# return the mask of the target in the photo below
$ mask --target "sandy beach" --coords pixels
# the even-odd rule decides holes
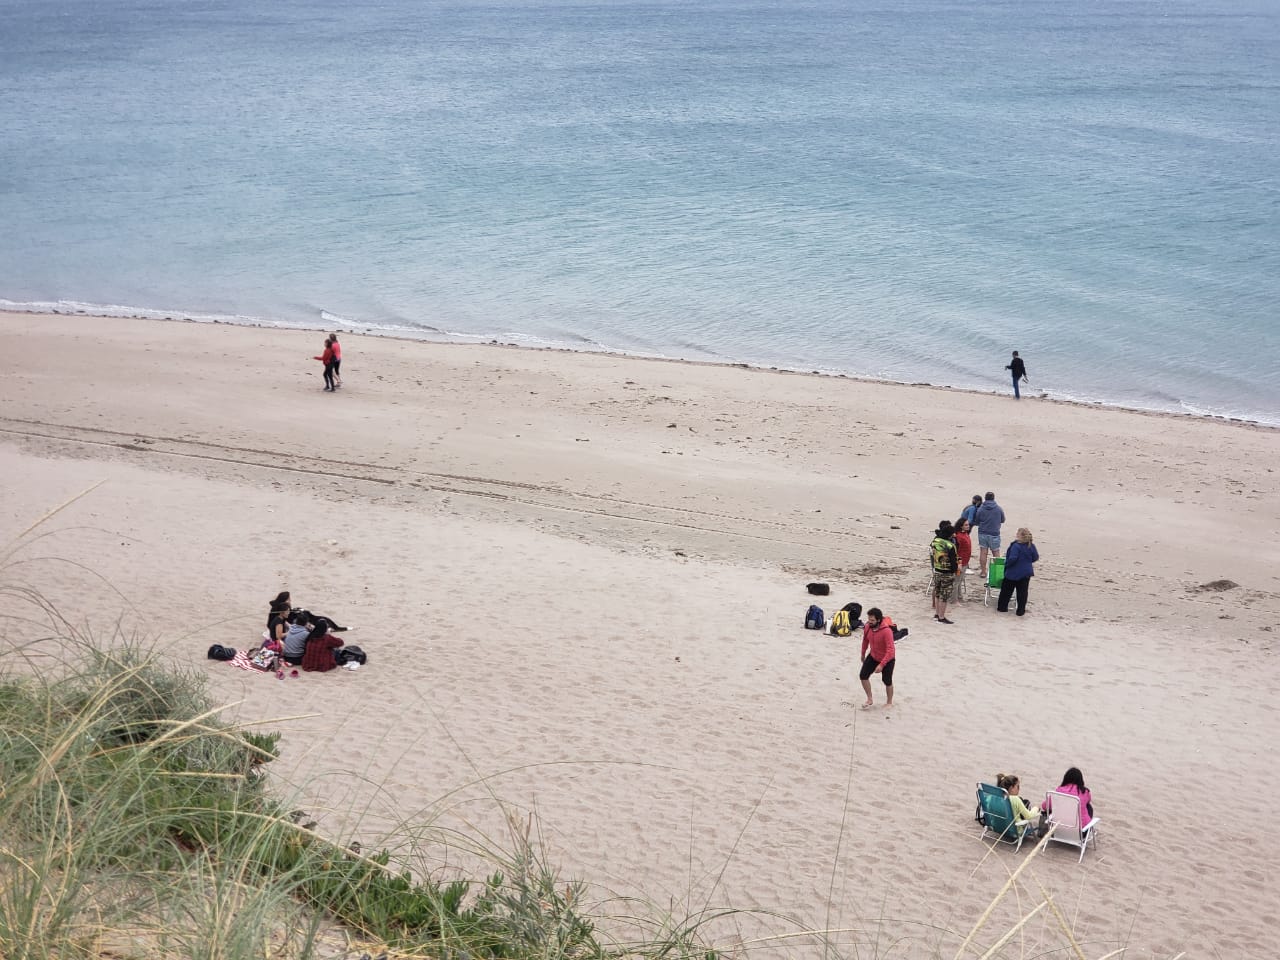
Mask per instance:
[[[843,957],[951,955],[1027,853],[983,845],[973,815],[975,781],[1015,772],[1033,801],[1076,764],[1086,776],[1103,826],[1083,862],[1065,845],[1040,853],[976,938],[988,946],[1048,891],[1088,957],[1272,956],[1280,919],[1279,842],[1264,813],[1280,782],[1271,747],[1280,735],[1280,496],[1280,433],[1246,424],[740,368],[490,346],[447,345],[344,334],[343,388],[322,392],[319,332],[131,319],[1,314],[0,540],[6,544],[47,511],[98,483],[10,557],[5,578],[38,586],[74,625],[160,639],[178,662],[204,672],[233,717],[285,731],[273,776],[318,811],[322,830],[376,839],[400,820],[423,819],[503,840],[505,816],[534,814],[549,860],[600,900],[637,895],[678,916],[721,905],[748,911],[711,927],[725,948],[769,948],[804,958],[824,951],[803,929],[826,929]],[[999,614],[979,600],[956,605],[950,626],[931,620],[926,551],[934,527],[989,489],[1007,513],[1005,539],[1030,526],[1040,552],[1027,617]],[[343,623],[370,658],[364,669],[278,680],[204,659],[210,643],[249,647],[263,628],[268,600],[279,590]],[[859,709],[858,642],[802,630],[810,580],[830,581],[829,614],[848,600],[880,607],[911,634],[898,647],[894,708]],[[1049,910],[1025,926],[1006,955],[1072,956]],[[10,619],[3,643],[16,646],[40,631]]]

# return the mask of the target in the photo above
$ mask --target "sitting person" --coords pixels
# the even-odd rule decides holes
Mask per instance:
[[[320,673],[338,666],[338,660],[334,658],[333,652],[342,646],[342,640],[330,633],[330,622],[323,617],[316,617],[311,622],[311,630],[307,633],[306,648],[302,655],[302,670]]]
[[[320,618],[291,605],[291,595],[289,591],[282,591],[269,602],[269,613],[267,629],[272,639],[282,640],[287,626],[280,628],[281,622],[286,621],[290,614],[305,613],[313,620],[325,619],[329,632],[345,632],[349,628],[337,624],[328,618]]]
[[[1020,781],[1017,776],[1000,773],[997,777],[996,785],[1008,792],[1011,808],[1016,821],[1030,821],[1038,817],[1040,812],[1037,807],[1029,807],[1020,796]],[[1022,825],[1018,831],[1020,836],[1026,831],[1027,825]]]
[[[288,618],[291,611],[290,595],[288,591],[282,591],[270,602],[267,626],[268,639],[282,644],[289,625]]]
[[[1071,766],[1064,775],[1062,784],[1058,787],[1057,791],[1074,795],[1078,797],[1080,802],[1080,825],[1083,830],[1093,818],[1094,813],[1091,801],[1091,793],[1084,784],[1082,773],[1079,769]],[[1046,814],[1052,811],[1051,798],[1046,797],[1042,812]]]
[[[293,666],[301,665],[307,646],[308,639],[312,632],[312,624],[299,614],[307,614],[307,611],[291,611],[286,620],[286,628],[282,642],[282,655],[285,662]]]
[[[293,610],[290,615],[290,625],[284,641],[283,655],[286,662],[294,666],[301,666],[304,671],[321,672],[332,669],[337,665],[333,653],[336,648],[343,646],[343,641],[331,634],[332,624],[327,618],[316,616],[305,610]]]

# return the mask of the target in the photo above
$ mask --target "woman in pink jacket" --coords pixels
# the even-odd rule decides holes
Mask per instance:
[[[1086,788],[1081,771],[1075,767],[1070,767],[1063,776],[1063,783],[1056,789],[1060,792],[1076,795],[1079,799],[1080,805],[1080,825],[1082,829],[1093,819],[1094,815],[1091,799],[1091,792]],[[1048,813],[1053,808],[1051,803],[1047,797],[1044,806],[1044,812]]]
[[[866,696],[863,710],[874,706],[870,679],[873,673],[881,673],[885,689],[887,707],[893,707],[893,689],[892,680],[896,654],[893,627],[878,607],[867,610],[867,618],[864,629],[860,655],[863,661],[859,678]]]

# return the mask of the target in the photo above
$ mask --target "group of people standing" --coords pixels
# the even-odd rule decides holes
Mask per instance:
[[[965,576],[972,557],[972,529],[978,529],[979,569],[983,581],[987,580],[989,559],[1001,557],[1001,528],[1007,517],[990,490],[983,496],[975,494],[956,521],[941,520],[930,545],[930,557],[932,572],[931,593],[935,621],[945,624],[954,624],[947,616],[948,604],[965,599]],[[1016,615],[1025,615],[1031,578],[1034,574],[1034,564],[1039,558],[1031,530],[1020,526],[1006,558],[997,606],[997,612],[1008,612],[1010,600],[1017,594]]]
[[[343,384],[340,373],[341,361],[341,347],[337,334],[332,334],[325,339],[323,354],[312,358],[325,364],[323,373],[325,384],[324,391],[329,392],[335,391]]]

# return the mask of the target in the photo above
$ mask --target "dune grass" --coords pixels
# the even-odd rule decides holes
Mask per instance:
[[[579,913],[580,887],[559,882],[527,841],[483,880],[438,883],[416,878],[385,850],[369,856],[323,838],[269,794],[261,771],[273,759],[277,736],[251,733],[220,722],[204,690],[203,674],[159,662],[134,645],[102,650],[83,644],[75,664],[0,678],[0,819],[0,955],[15,960],[111,955],[207,957],[318,956],[326,952],[320,929],[337,925],[354,936],[405,955],[481,958],[588,958],[619,954],[621,946],[603,942],[591,920]],[[707,957],[707,951],[688,938],[626,946],[627,954]]]

